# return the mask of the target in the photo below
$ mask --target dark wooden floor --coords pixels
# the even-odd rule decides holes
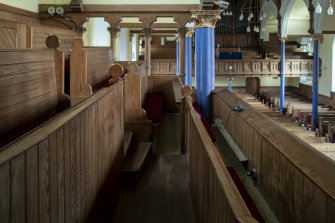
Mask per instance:
[[[189,189],[189,179],[185,156],[177,154],[180,149],[180,114],[165,114],[158,133],[153,152],[144,170],[137,183],[125,185],[120,200],[117,212],[114,219],[113,223],[194,223],[194,217],[191,199]]]

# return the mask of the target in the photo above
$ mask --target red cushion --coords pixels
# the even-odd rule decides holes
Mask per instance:
[[[261,223],[265,223],[265,221],[259,211],[257,207],[249,194],[246,189],[243,183],[237,174],[233,167],[227,167],[227,169],[242,197],[245,203],[251,214],[257,221]]]
[[[162,119],[163,101],[163,94],[159,92],[154,92],[156,93],[151,93],[147,94],[144,102],[143,107],[146,111],[146,112],[148,119],[152,120],[152,123],[155,124],[160,123]]]
[[[199,105],[197,103],[193,103],[193,106],[196,111],[200,114],[201,118],[201,120],[208,134],[212,141],[213,142],[217,141],[216,140],[216,138],[211,128],[206,119],[204,114],[201,110]]]

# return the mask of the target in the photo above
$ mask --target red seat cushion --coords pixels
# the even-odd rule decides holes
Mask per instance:
[[[216,138],[211,128],[206,119],[204,114],[201,110],[200,106],[196,103],[193,103],[193,106],[196,111],[200,114],[201,118],[201,120],[208,134],[212,141],[213,142],[217,141],[216,140]]]
[[[148,119],[152,120],[152,123],[155,124],[160,123],[162,119],[163,101],[163,94],[159,92],[154,92],[156,93],[151,93],[147,94],[144,102],[143,107],[146,111],[146,112]]]
[[[261,223],[265,223],[265,221],[259,211],[257,207],[249,194],[240,178],[237,174],[233,167],[227,167],[227,169],[236,186],[244,201],[251,214],[257,221]]]

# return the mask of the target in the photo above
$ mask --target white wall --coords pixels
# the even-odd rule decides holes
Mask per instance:
[[[127,55],[129,54],[129,44],[130,40],[129,35],[129,29],[127,28],[121,28],[120,31],[120,58],[119,56],[118,60],[123,61],[127,61],[131,60],[131,55]]]
[[[22,9],[34,12],[38,12],[38,0],[0,0],[0,3],[8,5]]]
[[[276,20],[267,20],[266,22],[265,29],[266,29],[263,36],[265,38],[262,40],[266,41],[269,41],[269,33],[278,33],[278,21]]]
[[[296,0],[294,4],[291,12],[289,17],[287,31],[287,35],[301,35],[308,34],[309,24],[309,13],[306,5],[303,0]]]
[[[87,46],[110,46],[110,34],[107,29],[108,26],[109,28],[109,23],[105,22],[103,18],[99,17],[95,18],[89,18],[89,21],[84,24],[85,29],[86,27],[86,33],[85,31],[83,35],[84,45]]]
[[[319,79],[319,94],[330,96],[330,92],[332,88],[332,72],[333,66],[335,66],[332,62],[332,49],[334,37],[335,35],[324,35],[324,41],[321,45],[320,43],[319,51],[319,55],[322,60],[322,64],[321,67],[322,71],[322,75]]]

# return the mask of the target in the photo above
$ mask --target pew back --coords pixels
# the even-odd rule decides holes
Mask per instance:
[[[103,222],[112,221],[111,215],[116,208],[121,188],[121,174],[123,151],[123,136],[124,132],[123,115],[123,83],[119,82],[106,88],[79,104],[65,111],[46,123],[0,151],[0,214],[2,223],[17,222],[32,222],[36,223],[61,222]]]
[[[234,107],[239,99],[236,95],[225,91],[213,93],[213,117],[218,117],[225,123],[227,123],[227,130],[237,144],[248,157],[248,164],[250,169],[253,168],[257,170],[257,183],[256,185],[278,218],[280,222],[335,222],[335,217],[334,211],[335,203],[335,166],[335,162],[319,152],[286,130],[282,128],[264,114],[258,112],[249,105],[245,105],[245,111],[240,113],[230,112]],[[318,211],[314,208],[318,206]]]
[[[184,88],[183,92],[187,94],[182,100],[183,116],[183,143],[189,152],[190,184],[191,194],[194,206],[194,211],[199,222],[207,223],[220,222],[229,222],[252,223],[258,222],[252,217],[236,187],[223,161],[213,143],[209,137],[201,121],[200,116],[194,109],[192,105],[192,100],[190,96],[191,90],[186,91]]]
[[[39,50],[0,50],[0,118],[0,132],[1,144],[3,145],[5,140],[7,142],[58,113],[68,106],[66,103],[67,99],[63,96],[62,53],[56,50],[51,49]]]
[[[70,60],[70,97],[74,104],[84,98],[93,94],[93,92],[98,90],[103,87],[108,86],[109,82],[108,82],[111,77],[109,74],[109,69],[113,62],[112,48],[108,47],[83,47],[83,40],[79,38],[75,38],[73,42],[74,49],[71,51]]]

